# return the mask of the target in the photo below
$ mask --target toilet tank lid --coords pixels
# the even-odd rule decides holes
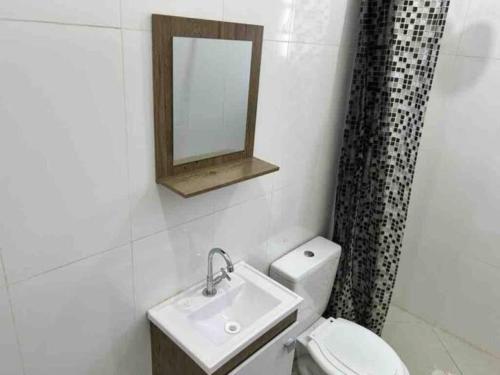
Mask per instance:
[[[297,282],[310,273],[314,271],[332,259],[340,257],[341,249],[339,245],[322,237],[318,236],[288,253],[271,264],[271,276],[277,274],[293,282]]]

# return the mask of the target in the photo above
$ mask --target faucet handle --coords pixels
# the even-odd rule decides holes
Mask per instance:
[[[231,278],[228,273],[224,268],[221,268],[221,273],[222,279],[225,278],[229,281],[231,281]]]

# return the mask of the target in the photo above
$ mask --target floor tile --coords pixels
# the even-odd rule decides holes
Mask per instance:
[[[459,375],[461,374],[438,337],[431,326],[415,323],[388,323],[385,327],[382,336],[394,349],[399,355],[409,370],[411,375]]]
[[[461,371],[463,375],[500,375],[500,359],[492,356],[485,352],[478,349],[456,337],[439,329],[435,328],[436,332],[446,348]]]

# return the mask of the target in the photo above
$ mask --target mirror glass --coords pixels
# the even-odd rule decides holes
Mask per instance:
[[[252,41],[180,37],[173,37],[173,147],[174,165],[186,163],[244,150],[245,142],[252,47]]]

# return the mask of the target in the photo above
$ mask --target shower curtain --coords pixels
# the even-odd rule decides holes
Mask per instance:
[[[341,245],[343,249],[335,282],[326,315],[345,318],[357,322],[380,335],[387,314],[397,273],[413,177],[426,106],[428,100],[450,0],[361,0],[360,30],[341,154],[335,208],[333,240]]]

